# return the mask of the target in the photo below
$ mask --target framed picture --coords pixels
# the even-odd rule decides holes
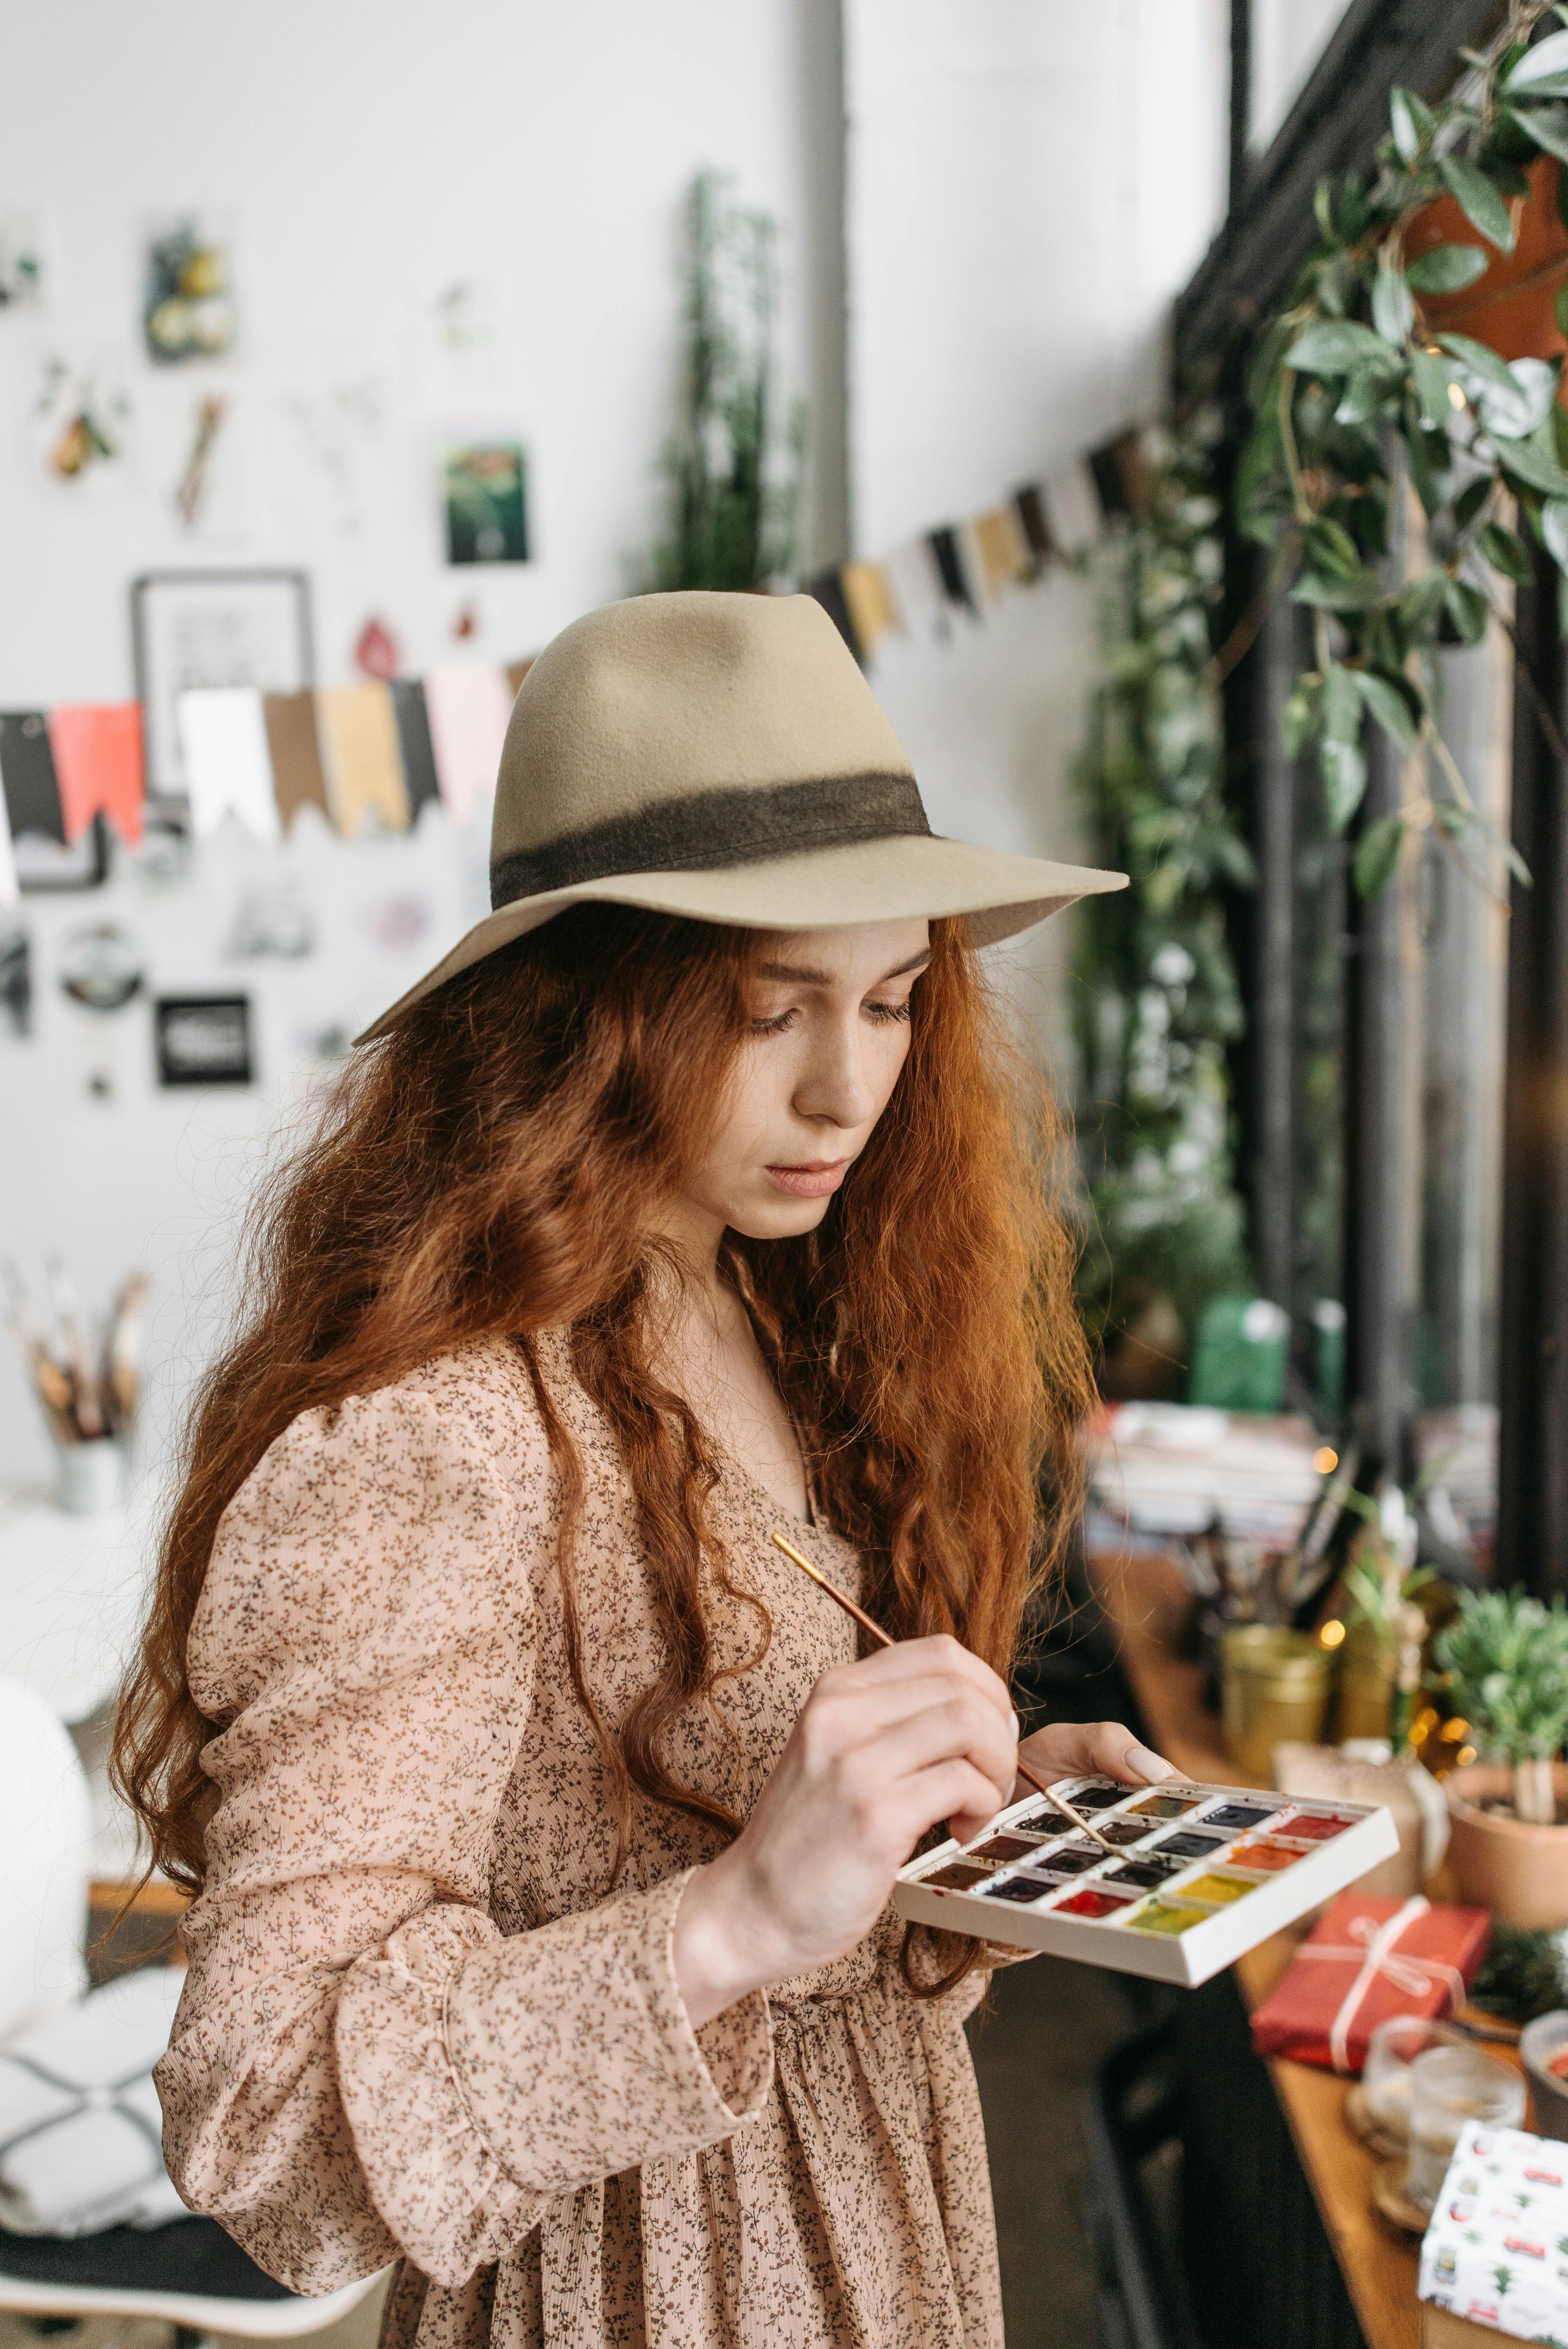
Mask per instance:
[[[447,562],[452,565],[519,563],[529,561],[526,455],[517,441],[496,440],[446,448],[443,468],[444,517]]]
[[[165,1087],[231,1085],[250,1085],[253,1081],[249,998],[238,995],[159,998],[153,1006],[159,1085]]]
[[[181,692],[201,688],[248,686],[273,692],[295,692],[314,685],[314,644],[308,576],[302,571],[286,569],[169,571],[144,574],[131,583],[131,616],[137,690],[143,709],[148,795],[153,801],[182,798],[185,787],[176,721],[176,704]]]

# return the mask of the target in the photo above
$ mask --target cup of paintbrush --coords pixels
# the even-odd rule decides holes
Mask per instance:
[[[895,1644],[891,1636],[832,1580],[776,1530],[771,1537],[775,1545],[830,1596],[881,1646],[890,1647]],[[1036,1788],[1072,1826],[1119,1861],[1126,1856],[1019,1756],[1016,1760],[1016,1774]]]

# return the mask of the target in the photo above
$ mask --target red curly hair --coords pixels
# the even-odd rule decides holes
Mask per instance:
[[[645,1323],[653,1246],[626,1213],[627,1201],[668,1194],[703,1147],[748,1018],[745,980],[763,936],[626,908],[574,907],[433,992],[353,1059],[307,1145],[265,1186],[253,1213],[242,1327],[198,1395],[144,1637],[116,1722],[114,1773],[164,1873],[192,1893],[204,1882],[204,1828],[216,1799],[201,1754],[222,1724],[203,1717],[187,1681],[186,1642],[222,1514],[271,1444],[298,1414],[379,1389],[434,1357],[486,1338],[515,1342],[532,1375],[563,1496],[560,1561],[573,1679],[612,1774],[624,1856],[634,1792],[734,1831],[734,1816],[675,1781],[660,1758],[662,1731],[676,1712],[710,1697],[717,1675],[699,1572],[716,1463],[700,1425],[651,1369]],[[896,1638],[948,1631],[1006,1675],[1034,1576],[1055,1565],[1076,1491],[1074,1427],[1092,1398],[1088,1357],[1070,1297],[1071,1246],[1049,1198],[1059,1136],[1047,1094],[1016,1049],[959,922],[934,921],[932,961],[913,992],[911,1048],[884,1114],[816,1232],[779,1243],[728,1236],[721,1261],[747,1305],[801,1435],[826,1515],[866,1559],[865,1605]],[[665,1651],[627,1719],[612,1731],[596,1704],[575,1631],[572,1554],[583,1468],[533,1365],[536,1332],[569,1330],[577,1374],[616,1433],[639,1516]],[[759,1615],[758,1661],[769,1635],[766,1617],[719,1560],[718,1603],[749,1604]],[[1036,1534],[1041,1466],[1063,1504]]]

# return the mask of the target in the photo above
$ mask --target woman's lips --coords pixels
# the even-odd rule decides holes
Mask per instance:
[[[851,1162],[844,1158],[834,1161],[786,1165],[769,1165],[767,1172],[775,1184],[787,1193],[799,1197],[817,1197],[830,1195],[839,1187]]]

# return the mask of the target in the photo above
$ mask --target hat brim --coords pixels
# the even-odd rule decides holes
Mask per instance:
[[[717,925],[786,932],[859,926],[919,918],[968,916],[972,943],[986,947],[1038,924],[1085,896],[1115,892],[1128,885],[1123,874],[999,852],[933,835],[904,835],[707,871],[674,871],[612,875],[536,895],[502,906],[474,926],[439,962],[356,1039],[356,1044],[375,1040],[406,1009],[490,954],[578,903],[616,903]]]

